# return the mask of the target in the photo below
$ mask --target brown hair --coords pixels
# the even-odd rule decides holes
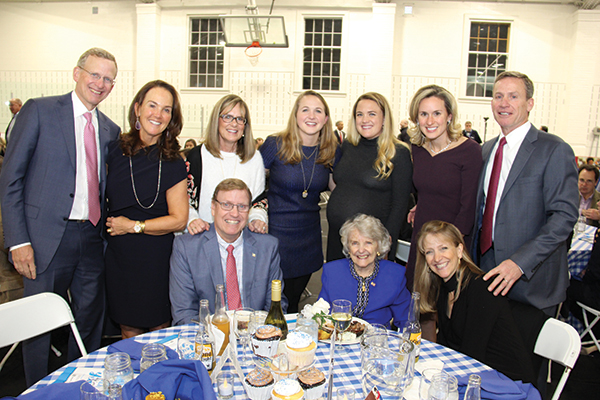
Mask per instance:
[[[394,168],[392,160],[396,154],[396,145],[400,144],[405,145],[404,143],[399,141],[394,133],[394,127],[392,111],[387,99],[381,94],[373,92],[369,92],[360,96],[356,101],[353,107],[347,134],[347,141],[357,147],[361,137],[356,127],[356,111],[359,102],[363,100],[370,100],[375,102],[382,111],[384,115],[384,122],[382,132],[377,139],[378,149],[378,154],[376,159],[373,164],[373,168],[377,171],[377,179],[382,180],[387,179],[391,174]]]
[[[253,137],[249,109],[247,105],[242,98],[233,94],[225,96],[218,101],[213,108],[204,136],[203,142],[207,150],[216,158],[222,158],[220,152],[219,119],[221,115],[231,111],[236,105],[240,105],[242,109],[242,114],[246,121],[244,128],[244,133],[237,143],[236,153],[243,164],[253,158],[256,148]]]
[[[415,267],[415,272],[414,291],[421,293],[421,300],[420,307],[422,313],[430,313],[436,311],[436,305],[439,293],[439,289],[442,283],[442,278],[429,270],[424,253],[424,240],[429,235],[438,235],[457,247],[462,243],[463,251],[456,274],[458,284],[455,297],[454,302],[458,299],[462,290],[467,287],[470,280],[474,277],[485,274],[473,262],[469,256],[461,232],[452,224],[442,221],[435,220],[427,222],[423,225],[418,235],[417,243],[418,249]]]
[[[139,90],[130,106],[128,119],[130,127],[129,132],[121,135],[121,148],[125,156],[130,156],[134,154],[144,146],[140,136],[139,130],[135,127],[137,119],[135,108],[135,104],[142,105],[146,95],[151,89],[158,87],[163,88],[170,92],[173,98],[173,104],[171,114],[171,120],[161,135],[157,144],[160,151],[161,156],[168,160],[174,160],[181,156],[179,154],[180,146],[177,138],[181,132],[183,125],[183,118],[178,94],[175,88],[168,83],[161,80],[156,80],[147,83]]]
[[[494,81],[494,85],[499,81],[506,78],[514,78],[522,80],[526,90],[526,99],[528,100],[532,98],[534,94],[534,85],[530,78],[525,74],[515,71],[505,71],[498,75]]]
[[[229,178],[220,182],[216,187],[213,193],[212,200],[217,202],[217,197],[218,193],[222,191],[226,192],[236,190],[242,190],[247,192],[249,200],[251,203],[252,197],[250,190],[243,180],[235,178]]]
[[[324,107],[325,114],[328,118],[319,135],[319,149],[317,163],[321,164],[327,167],[332,167],[334,162],[338,142],[333,132],[332,124],[328,105],[322,95],[312,90],[308,90],[299,95],[294,104],[286,129],[275,134],[279,142],[280,148],[277,154],[284,163],[297,164],[301,162],[303,156],[302,149],[302,142],[299,131],[297,118],[297,114],[301,100],[307,96],[315,96],[320,100]]]

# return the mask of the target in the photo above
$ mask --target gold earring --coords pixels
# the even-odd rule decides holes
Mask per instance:
[[[375,253],[377,254],[377,257],[380,257],[381,256],[380,252]]]

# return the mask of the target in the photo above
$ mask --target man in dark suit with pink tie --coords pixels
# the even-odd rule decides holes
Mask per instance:
[[[24,296],[45,292],[55,292],[65,297],[69,289],[75,320],[88,351],[99,348],[104,314],[104,272],[102,232],[106,173],[104,160],[109,142],[117,139],[120,128],[96,108],[112,91],[117,73],[117,65],[113,55],[102,49],[92,48],[82,55],[73,71],[76,86],[74,91],[64,95],[31,99],[23,106],[14,126],[0,177],[0,193],[6,247],[10,248],[10,258],[16,269],[24,278]],[[28,387],[46,375],[51,338],[48,334],[25,341],[23,348],[25,372]],[[80,354],[72,337],[69,343],[69,359],[77,358]]]

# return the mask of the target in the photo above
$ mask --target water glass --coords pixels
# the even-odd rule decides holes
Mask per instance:
[[[318,325],[316,321],[311,318],[306,317],[301,314],[298,314],[296,325],[294,331],[298,331],[307,333],[317,344],[318,342]]]
[[[98,379],[94,379],[88,382],[88,381],[83,382],[80,386],[80,400],[108,400],[108,398],[104,392],[104,380],[99,378]]]
[[[180,359],[189,360],[194,360],[198,359],[197,354],[195,350],[195,339],[199,329],[185,329],[180,331],[178,335],[177,346],[177,352]]]
[[[448,375],[448,400],[459,400],[458,389],[458,383],[457,379],[453,376],[448,374],[440,369],[436,368],[429,368],[422,371],[421,378],[419,388],[419,392],[420,400],[428,400],[428,394],[431,383],[433,377],[440,374],[444,374]]]
[[[149,343],[144,345],[142,349],[142,355],[140,363],[140,373],[144,372],[148,368],[157,363],[167,360],[166,348],[163,344],[159,343]]]
[[[109,354],[106,358],[104,364],[104,369],[105,391],[108,392],[108,385],[116,384],[123,386],[134,378],[134,375],[129,354],[122,352],[116,352],[118,353]]]
[[[252,308],[244,308],[243,309],[239,309],[234,312],[234,331],[236,335],[240,340],[241,348],[242,346],[241,355],[237,358],[241,366],[249,366],[252,362],[252,350],[250,340],[250,334],[249,330],[250,324],[250,319],[254,311]]]
[[[252,335],[258,327],[259,327],[265,324],[266,319],[268,312],[261,310],[255,310],[250,317],[249,330],[249,334]]]
[[[375,334],[367,340],[367,346],[361,349],[362,386],[364,398],[372,391],[373,387],[377,386],[383,398],[387,400],[401,400],[408,381],[407,370],[411,355],[414,351],[414,344],[402,337],[402,335],[392,331],[386,331],[388,332]],[[377,345],[384,342],[383,346]],[[379,335],[385,336],[383,339]]]
[[[353,400],[355,399],[356,391],[352,388],[339,388],[337,391],[337,400]]]
[[[448,375],[445,373],[441,373],[433,376],[431,379],[427,396],[427,400],[448,400],[449,398]]]
[[[586,219],[580,212],[580,215],[576,223],[575,228],[575,233],[576,235],[580,235],[584,233],[585,232],[586,224]]]

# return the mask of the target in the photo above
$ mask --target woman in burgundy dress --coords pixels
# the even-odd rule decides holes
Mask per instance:
[[[408,130],[413,144],[413,183],[418,204],[409,212],[408,222],[413,224],[412,243],[406,272],[409,288],[412,287],[417,250],[416,241],[417,235],[424,223],[433,220],[441,220],[455,225],[463,235],[468,249],[470,244],[470,233],[474,222],[478,181],[483,162],[480,145],[462,135],[461,127],[455,118],[458,114],[456,101],[452,94],[444,88],[436,85],[430,85],[420,88],[414,95],[409,108],[410,118],[415,125]]]

